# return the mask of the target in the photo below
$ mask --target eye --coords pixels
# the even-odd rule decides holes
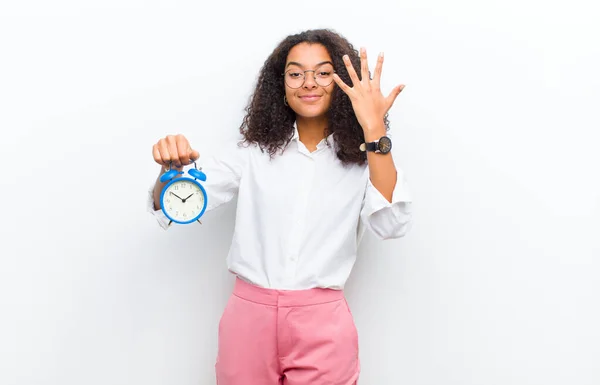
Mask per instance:
[[[319,77],[320,78],[329,78],[333,75],[334,71],[332,67],[333,66],[327,65],[319,67],[315,71],[315,76]]]
[[[288,76],[292,78],[297,78],[301,76],[301,73],[297,72],[288,72]]]

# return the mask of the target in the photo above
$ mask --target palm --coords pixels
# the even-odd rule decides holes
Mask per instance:
[[[344,55],[343,59],[354,87],[350,87],[342,81],[340,77],[335,73],[334,79],[340,88],[347,94],[351,101],[355,113],[359,122],[364,129],[368,129],[375,124],[382,122],[385,116],[404,87],[404,85],[396,86],[387,97],[382,94],[380,84],[383,62],[383,54],[379,54],[373,78],[374,79],[370,79],[366,50],[362,47],[360,52],[361,64],[361,78],[360,80],[347,55]]]

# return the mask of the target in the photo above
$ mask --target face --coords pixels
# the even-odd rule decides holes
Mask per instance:
[[[299,117],[308,118],[320,118],[324,117],[331,104],[331,99],[335,84],[332,77],[333,73],[333,67],[332,60],[326,48],[320,44],[299,43],[290,50],[286,61],[285,74],[285,93],[289,106]]]

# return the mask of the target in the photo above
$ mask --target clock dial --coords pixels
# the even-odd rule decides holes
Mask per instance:
[[[163,203],[166,212],[173,220],[184,222],[192,220],[201,212],[204,206],[204,194],[198,185],[188,180],[178,179],[170,185],[164,192]]]
[[[390,151],[391,149],[391,140],[387,137],[382,137],[378,142],[379,151],[383,152],[381,153],[386,153]]]

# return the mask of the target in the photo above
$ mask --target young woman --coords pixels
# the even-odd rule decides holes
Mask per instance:
[[[404,86],[396,86],[387,97],[380,90],[383,55],[379,55],[372,79],[369,72],[366,50],[360,49],[360,55],[345,38],[329,30],[310,30],[284,38],[265,62],[241,127],[242,141],[200,164],[207,177],[208,210],[213,210],[237,196],[237,211],[233,239],[227,260],[229,270],[237,276],[234,289],[219,323],[219,341],[216,371],[218,385],[354,385],[359,375],[358,338],[353,319],[343,293],[343,288],[355,262],[357,247],[366,227],[382,239],[403,237],[411,224],[410,197],[402,171],[394,165],[388,131],[387,112]],[[172,164],[181,168],[200,157],[182,134],[160,139],[153,147],[154,160],[162,166],[161,174]],[[148,209],[166,230],[169,222],[160,209],[160,195],[163,185],[158,179],[149,192]]]

